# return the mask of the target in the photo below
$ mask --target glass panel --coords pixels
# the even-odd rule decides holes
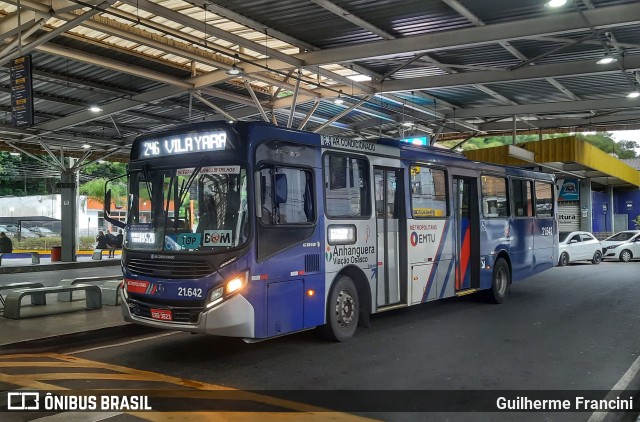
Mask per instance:
[[[507,190],[507,179],[501,177],[489,176],[482,176],[482,192],[483,214],[486,217],[509,217],[509,212]]]
[[[535,182],[536,200],[536,215],[539,217],[551,217],[554,215],[553,204],[553,196],[552,185],[547,183],[539,182]]]
[[[329,217],[367,217],[370,213],[370,189],[368,165],[366,160],[343,156],[325,155],[324,170],[326,203],[326,212]]]
[[[517,217],[522,217],[533,216],[532,201],[533,203],[531,182],[529,181],[514,179],[516,180],[512,180],[513,188],[514,203],[515,207],[514,214]]]
[[[375,194],[376,216],[377,219],[383,219],[385,215],[384,206],[384,170],[375,169],[374,172]]]
[[[194,251],[206,249],[226,249],[238,246],[246,242],[248,237],[247,189],[246,170],[238,166],[227,165],[193,168],[185,168],[154,170],[132,173],[130,180],[129,213],[128,217],[129,229],[124,243],[129,249]]]
[[[446,179],[446,174],[443,170],[433,169],[417,166],[411,166],[412,213],[414,218],[435,217],[447,216]]]
[[[311,172],[299,169],[278,167],[280,168],[265,168],[260,171],[262,214],[261,220],[264,225],[294,224],[305,224],[312,223],[315,218],[315,208],[312,193],[312,177]],[[281,192],[279,201],[275,201],[276,184],[281,184],[279,189],[283,189],[285,182],[286,184],[286,200],[282,201],[285,197]]]
[[[396,188],[397,190],[396,176],[395,172],[388,171],[386,172],[387,178],[386,180],[387,184],[387,218],[392,219],[397,219],[398,215],[396,203]]]

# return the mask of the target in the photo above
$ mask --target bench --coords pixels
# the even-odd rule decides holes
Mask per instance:
[[[104,284],[100,286],[102,291],[103,303],[104,305],[108,305],[115,306],[119,305],[119,295],[120,291],[123,287],[123,279],[113,280],[105,282]]]
[[[117,279],[122,281],[123,277],[122,275],[111,275],[107,276],[85,277],[78,278],[66,279],[61,280],[59,284],[61,286],[72,286],[81,283],[91,283],[101,281],[105,281]],[[67,292],[60,292],[58,295],[58,301],[68,302],[72,300],[72,290]]]
[[[21,301],[26,296],[36,296],[42,301],[41,305],[46,305],[46,294],[76,291],[84,291],[86,295],[86,309],[98,309],[102,307],[102,300],[100,286],[81,284],[77,284],[70,286],[57,286],[45,287],[11,291],[6,297],[5,302],[5,306],[4,317],[11,319],[20,319]],[[39,316],[44,315],[47,313],[37,315]],[[70,309],[75,311],[76,309]]]
[[[31,255],[32,263],[32,265],[40,264],[40,254],[37,252],[23,252]],[[0,266],[2,262],[2,257],[7,253],[0,253]]]
[[[14,283],[2,286],[0,286],[0,291],[5,290],[10,290],[23,289],[43,287],[45,286],[41,283],[37,282],[21,282],[17,283]],[[45,299],[43,294],[42,296],[32,295],[31,300],[32,305],[44,304]],[[0,302],[4,306],[5,302],[1,293],[0,296]]]

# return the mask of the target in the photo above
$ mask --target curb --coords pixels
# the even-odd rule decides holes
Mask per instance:
[[[124,338],[141,336],[167,330],[160,330],[135,324],[126,324],[79,332],[64,334],[0,345],[0,355],[6,354],[23,353],[41,353],[51,351],[55,351],[59,352],[62,348],[67,349],[82,346],[82,347],[95,346]]]
[[[31,272],[52,271],[72,269],[90,268],[94,267],[111,266],[120,265],[122,260],[116,259],[114,260],[102,260],[98,261],[76,262],[60,263],[44,264],[20,266],[14,266],[0,267],[0,274],[7,274]]]

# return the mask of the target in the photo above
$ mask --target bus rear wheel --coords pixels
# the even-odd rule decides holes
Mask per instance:
[[[327,306],[326,325],[322,328],[326,338],[333,341],[342,342],[348,340],[354,335],[358,325],[360,308],[359,299],[356,286],[352,279],[346,276],[342,276],[337,279],[332,288],[328,299]]]
[[[494,265],[492,280],[492,288],[488,293],[488,297],[491,302],[498,304],[503,303],[508,297],[510,291],[511,279],[511,273],[508,264],[504,258],[498,258]]]

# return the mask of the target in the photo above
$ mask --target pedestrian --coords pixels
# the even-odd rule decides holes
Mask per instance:
[[[8,238],[4,232],[0,232],[0,253],[11,253],[13,248],[11,239],[9,237]]]
[[[116,237],[116,244],[117,248],[122,249],[123,245],[123,230],[121,229],[119,229],[119,231]]]
[[[97,244],[95,249],[97,250],[101,250],[108,249],[106,238],[103,231],[99,231],[98,235],[96,237]]]
[[[105,236],[109,254],[108,257],[110,258],[114,258],[115,256],[115,249],[117,245],[117,241],[116,236],[114,236],[108,229],[107,232]]]

